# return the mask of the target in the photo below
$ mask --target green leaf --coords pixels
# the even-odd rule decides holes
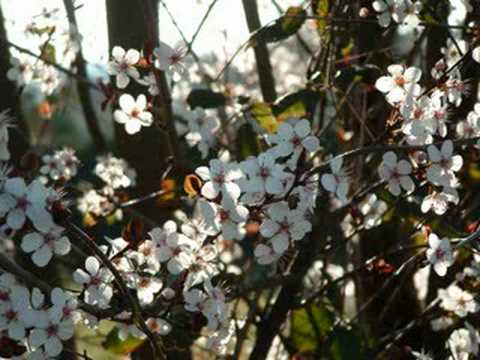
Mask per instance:
[[[56,62],[56,50],[54,46],[52,44],[48,43],[41,47],[41,59],[47,62],[54,63]]]
[[[349,66],[342,69],[337,72],[335,79],[337,86],[343,90],[346,91],[352,83],[358,82],[362,82],[368,84],[373,85],[377,79],[381,76],[381,72],[379,68],[375,66],[371,65],[360,66],[355,65]]]
[[[291,337],[293,342],[300,352],[307,352],[316,350],[319,345],[317,335],[322,339],[324,339],[332,326],[334,321],[334,314],[323,306],[315,305],[310,306],[310,315],[306,308],[298,309],[293,311],[292,316],[292,326]],[[316,330],[316,329],[318,329],[318,335]]]
[[[226,104],[227,97],[224,94],[207,89],[195,89],[190,92],[187,98],[187,102],[192,109],[199,107],[206,109],[211,108],[217,108]]]
[[[265,103],[261,102],[257,102],[252,105],[250,110],[252,115],[260,126],[269,133],[273,133],[277,130],[278,124],[276,119],[273,113],[271,106]]]
[[[366,359],[366,355],[361,353],[363,353],[361,343],[359,338],[357,334],[352,330],[340,327],[336,327],[334,331],[331,332],[330,341],[329,351],[330,353],[328,358],[334,360],[343,360],[354,359],[359,360]]]
[[[306,19],[307,13],[302,7],[289,7],[284,15],[277,19],[272,25],[261,28],[261,29],[253,34],[250,40],[250,45],[254,46],[256,42],[260,40],[268,43],[277,42],[285,39],[296,33],[304,23]]]
[[[122,355],[127,355],[133,352],[141,346],[145,340],[134,337],[130,335],[126,340],[121,340],[118,335],[118,329],[114,327],[108,334],[106,339],[102,345],[107,350],[115,354]]]
[[[305,117],[313,113],[318,102],[319,98],[319,93],[315,91],[307,89],[303,89],[294,93],[288,94],[277,100],[272,109],[275,116],[278,122],[284,122],[287,118],[292,117],[300,118]]]
[[[319,17],[320,18],[316,20],[317,27],[317,31],[320,37],[322,37],[326,35],[327,22],[325,19],[329,15],[330,7],[330,1],[328,0],[312,0],[311,2],[311,6],[313,10],[315,15]]]
[[[257,155],[259,151],[259,146],[257,138],[257,134],[254,131],[251,125],[247,123],[243,125],[238,129],[237,134],[237,157],[239,160],[243,160],[250,156]]]
[[[457,230],[456,228],[445,221],[443,221],[440,219],[434,219],[430,224],[431,229],[432,227],[433,232],[437,233],[440,237],[447,237],[451,239],[464,237],[466,235],[462,232]]]

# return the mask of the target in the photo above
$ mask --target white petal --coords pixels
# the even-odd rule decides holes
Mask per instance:
[[[90,282],[90,275],[83,270],[81,269],[77,269],[73,274],[73,278],[76,283],[82,284],[86,284]]]
[[[135,106],[136,105],[134,99],[131,95],[128,94],[124,94],[120,96],[119,100],[119,104],[122,110],[126,112],[127,113],[131,113]]]
[[[127,87],[130,82],[130,77],[129,79],[128,75],[123,72],[121,72],[116,75],[116,85],[119,89],[123,89]],[[122,109],[123,109],[125,110],[126,109],[122,107]]]
[[[125,55],[125,59],[126,61],[129,65],[133,65],[137,64],[140,59],[140,53],[135,49],[129,49]]]
[[[52,257],[52,250],[49,246],[45,245],[44,245],[34,252],[32,256],[32,260],[36,266],[40,267],[44,267],[48,264]]]
[[[131,120],[125,123],[125,129],[127,133],[127,134],[132,135],[138,133],[141,129],[141,123],[136,119],[131,119]]]
[[[100,267],[100,263],[99,262],[95,257],[91,256],[87,258],[85,262],[85,268],[89,274],[94,275],[96,275],[98,272]]]
[[[36,232],[32,233],[30,233],[24,236],[22,240],[21,247],[23,251],[28,253],[32,252],[36,250],[43,244],[44,240],[43,236],[40,234]]]
[[[8,213],[7,220],[7,224],[11,229],[18,230],[22,228],[24,224],[26,219],[25,214],[22,210],[18,209],[14,209]]]
[[[60,255],[65,255],[69,253],[71,249],[71,244],[68,238],[66,237],[62,237],[56,241],[54,245],[54,250],[55,254]]]
[[[389,92],[394,88],[395,84],[394,80],[391,77],[387,76],[382,76],[376,81],[375,86],[378,90],[384,93],[388,93]]]
[[[210,199],[214,199],[218,196],[219,192],[219,190],[212,181],[208,181],[203,187],[202,186],[201,193],[205,198]]]

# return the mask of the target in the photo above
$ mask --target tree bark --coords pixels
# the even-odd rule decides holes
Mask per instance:
[[[273,102],[276,100],[277,96],[275,88],[275,83],[272,66],[270,60],[270,55],[265,41],[261,39],[257,39],[253,47],[257,67],[257,71],[259,78],[259,82],[264,102]],[[252,33],[262,27],[261,24],[258,11],[257,0],[242,0],[247,23],[250,33]]]
[[[166,126],[163,122],[167,116],[171,121],[171,114],[170,95],[165,93],[165,88],[161,88],[163,102],[160,106],[160,111],[163,119],[156,118],[152,126],[143,128],[140,132],[134,135],[128,135],[122,126],[115,123],[116,144],[119,155],[126,159],[135,169],[137,173],[137,187],[142,192],[135,195],[140,196],[145,195],[160,189],[162,175],[167,166],[168,158],[176,156],[171,145],[176,138],[172,122]],[[131,48],[142,50],[147,43],[154,44],[158,41],[158,8],[156,0],[106,0],[110,50],[115,46],[121,46],[127,50]],[[149,202],[141,204],[139,209],[148,217],[158,220],[164,218],[153,200]],[[146,88],[137,84],[132,80],[130,84],[124,91],[135,97],[142,93],[147,94]],[[161,85],[166,86],[165,80]],[[149,18],[146,20],[146,11]]]
[[[11,160],[15,165],[19,165],[22,157],[29,148],[29,140],[28,129],[25,123],[20,110],[20,104],[19,100],[21,91],[17,88],[15,84],[7,78],[7,73],[11,66],[10,63],[10,56],[7,33],[2,8],[0,5],[0,90],[2,95],[0,97],[0,111],[9,110],[10,114],[16,119],[15,123],[16,129],[11,130],[10,133],[9,149],[11,153]]]
[[[90,92],[90,88],[87,83],[81,81],[77,81],[77,88],[86,123],[96,149],[100,153],[105,152],[107,144],[99,126],[99,120],[92,102]],[[83,78],[88,79],[86,63],[83,56],[81,45],[74,63],[77,69],[79,75]],[[64,6],[66,10],[68,20],[70,24],[70,29],[73,30],[71,26],[77,28],[77,24],[74,5],[72,0],[64,0]]]

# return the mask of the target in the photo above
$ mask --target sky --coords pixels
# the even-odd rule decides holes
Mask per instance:
[[[218,0],[194,44],[194,51],[199,55],[213,52],[226,52],[230,54],[249,37],[241,0]],[[86,59],[91,62],[106,62],[108,55],[108,42],[105,5],[105,0],[77,0],[76,4],[81,6],[77,11],[77,19],[80,31],[83,36],[83,49]],[[22,31],[33,17],[41,13],[43,8],[50,9],[60,8],[59,14],[60,18],[66,18],[62,0],[28,0],[28,6],[19,6],[19,0],[0,0],[7,22],[7,26],[10,40],[28,48],[28,43],[23,36]],[[212,0],[163,0],[167,6],[187,38],[191,39]],[[170,45],[174,45],[182,39],[164,8],[160,5],[160,39]],[[259,0],[259,7],[262,24],[278,17],[278,12],[271,4],[271,0]],[[297,5],[302,1],[299,0],[281,0],[282,6]]]

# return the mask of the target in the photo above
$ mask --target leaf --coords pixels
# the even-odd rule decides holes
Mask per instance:
[[[293,342],[300,352],[314,351],[319,345],[315,327],[318,329],[318,334],[321,338],[325,338],[329,330],[333,326],[334,318],[334,314],[328,310],[323,306],[315,305],[311,305],[311,317],[305,308],[294,310],[292,314],[292,326],[291,337]],[[311,323],[313,319],[314,324]]]
[[[430,226],[435,233],[441,237],[446,237],[451,239],[454,238],[460,238],[465,236],[466,235],[462,232],[457,230],[455,227],[440,219],[434,219],[430,224]]]
[[[32,26],[28,28],[28,32],[29,32],[35,35],[51,34],[52,33],[55,31],[55,28],[51,26],[47,26],[41,27]]]
[[[257,155],[259,151],[259,145],[257,141],[257,135],[254,131],[251,125],[247,123],[243,125],[238,129],[237,136],[237,155],[238,159],[243,160],[250,156]]]
[[[316,21],[317,29],[317,31],[320,37],[322,37],[326,35],[327,22],[325,18],[327,18],[329,14],[330,8],[330,1],[328,0],[312,0],[311,5],[315,15],[319,17]]]
[[[468,170],[468,174],[471,181],[472,179],[472,182],[476,183],[480,182],[480,166],[477,164],[473,162],[469,164]]]
[[[269,133],[273,133],[277,130],[278,124],[276,118],[273,113],[272,108],[268,104],[261,102],[257,102],[252,105],[250,110],[253,116],[258,123],[263,129]]]
[[[285,39],[296,33],[304,23],[308,13],[301,7],[289,7],[284,15],[277,19],[275,21],[272,25],[264,27],[253,34],[250,40],[250,45],[254,46],[257,41],[262,41],[268,43],[277,42]]]
[[[352,330],[341,327],[336,327],[334,331],[331,332],[331,336],[329,337],[330,343],[330,353],[328,358],[334,360],[341,360],[354,359],[359,360],[366,359],[366,357],[363,353],[361,343],[359,338],[357,334]]]
[[[355,65],[353,66],[349,66],[339,70],[335,76],[335,80],[338,87],[345,91],[349,88],[352,83],[361,82],[371,85],[373,85],[378,78],[382,74],[379,68],[375,66],[371,65],[359,66]]]
[[[187,98],[187,102],[192,109],[199,107],[206,109],[213,108],[217,108],[226,104],[227,99],[224,94],[207,89],[195,89],[190,92]]]
[[[134,337],[130,335],[126,340],[121,340],[118,335],[118,330],[119,329],[115,328],[109,332],[105,340],[102,345],[105,349],[115,354],[122,355],[127,355],[133,352],[139,348],[143,344],[144,340]]]
[[[189,197],[193,198],[197,196],[200,193],[202,185],[202,182],[199,177],[194,174],[190,174],[185,177],[184,182],[184,190],[188,195]]]
[[[314,112],[319,99],[319,93],[309,89],[301,89],[303,90],[288,94],[277,100],[273,107],[273,112],[278,122],[282,122],[291,117],[300,118],[308,116]]]
[[[54,46],[52,44],[48,43],[41,47],[41,56],[40,54],[41,59],[47,62],[54,63],[56,63],[56,50]]]

